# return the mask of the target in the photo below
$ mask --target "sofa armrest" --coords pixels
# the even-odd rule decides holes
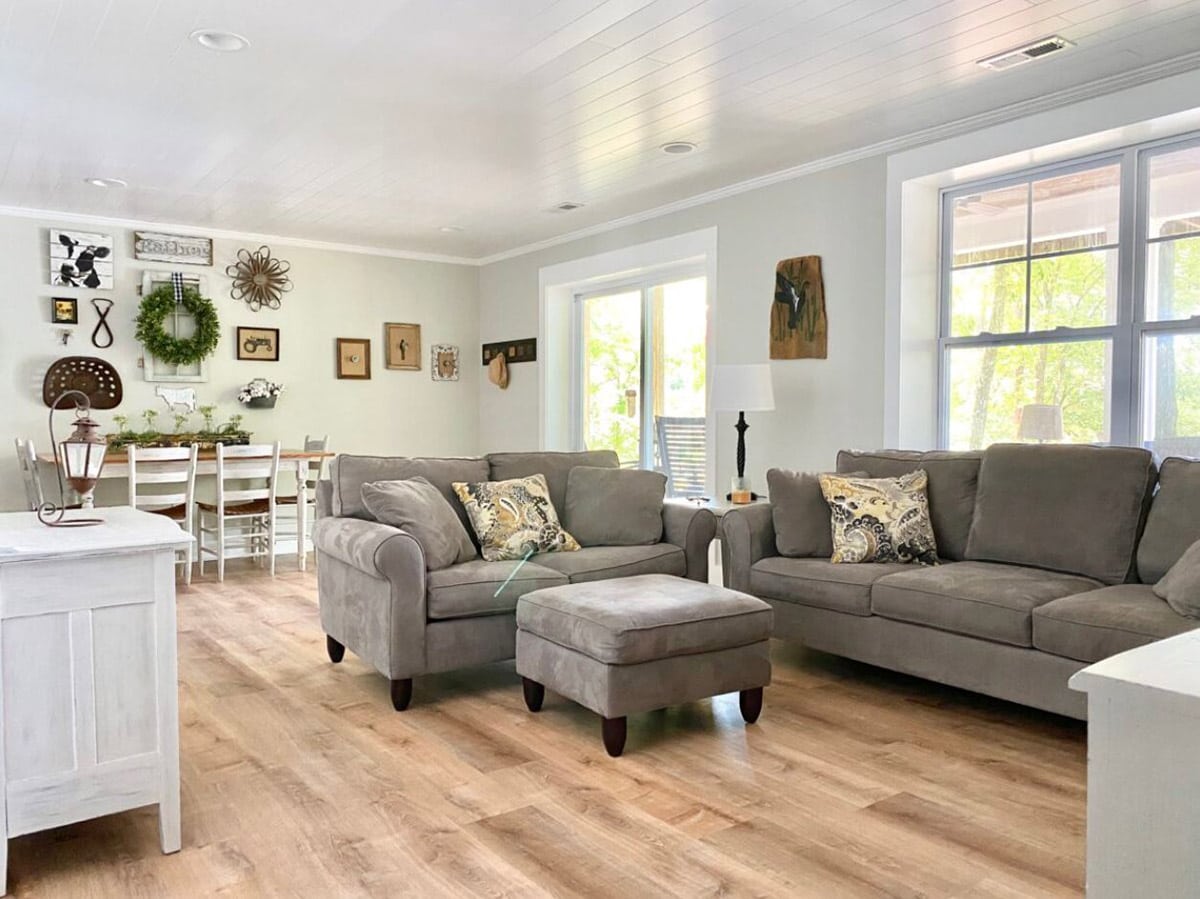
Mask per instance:
[[[426,571],[424,554],[417,539],[406,531],[375,522],[343,517],[319,518],[313,528],[313,542],[317,553],[318,593],[322,625],[326,633],[390,678],[397,679],[425,673]]]
[[[685,551],[686,563],[686,576],[690,579],[703,582],[708,581],[708,555],[710,544],[716,535],[717,521],[711,510],[685,502],[665,502],[663,506],[663,533],[662,542],[681,547]]]
[[[729,588],[745,592],[749,591],[750,568],[761,559],[777,555],[772,509],[769,503],[757,503],[727,511],[721,520],[722,542],[722,561],[725,583]]]

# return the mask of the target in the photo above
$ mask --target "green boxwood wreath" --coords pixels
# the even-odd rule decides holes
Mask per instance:
[[[191,338],[183,339],[169,335],[163,328],[164,321],[176,308],[174,288],[170,283],[158,287],[142,299],[136,323],[135,335],[149,353],[163,362],[176,365],[188,365],[197,363],[211,354],[219,342],[219,319],[212,301],[201,296],[195,288],[184,286],[182,305],[194,318],[195,330]]]

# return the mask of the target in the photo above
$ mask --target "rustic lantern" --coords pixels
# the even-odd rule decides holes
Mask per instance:
[[[91,405],[87,395],[77,390],[68,390],[59,395],[52,405],[49,415],[50,440],[54,450],[59,487],[59,506],[47,502],[38,511],[38,520],[49,526],[85,526],[103,523],[101,518],[64,520],[66,508],[64,478],[78,494],[87,494],[94,489],[99,479],[106,451],[106,440],[95,432],[99,424],[90,418]],[[70,396],[76,403],[74,429],[70,436],[60,443],[55,440],[53,421],[54,411]]]

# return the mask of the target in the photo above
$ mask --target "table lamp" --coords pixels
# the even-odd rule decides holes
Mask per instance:
[[[1061,405],[1046,404],[1028,404],[1023,407],[1021,411],[1018,435],[1021,440],[1035,440],[1040,443],[1051,441],[1062,441],[1064,434],[1062,409]]]
[[[745,475],[745,432],[749,427],[745,418],[745,411],[774,411],[774,402],[770,364],[717,365],[715,370],[712,400],[714,411],[737,411],[739,415],[736,429],[738,433],[737,454],[737,474],[731,485],[731,491],[727,498],[735,504],[748,503],[758,498],[752,491],[749,480]]]
[[[88,395],[78,390],[67,390],[60,394],[51,406],[48,425],[54,454],[59,490],[59,505],[47,502],[37,512],[38,520],[51,527],[76,527],[102,524],[104,520],[97,518],[82,518],[65,519],[66,504],[64,482],[64,471],[67,480],[78,493],[85,493],[95,488],[103,465],[107,445],[104,438],[95,433],[99,423],[90,418],[91,405]],[[70,397],[74,403],[76,416],[73,433],[59,444],[54,437],[54,413]]]

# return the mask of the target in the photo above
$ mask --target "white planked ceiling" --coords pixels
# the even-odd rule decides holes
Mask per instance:
[[[387,0],[208,0],[0,0],[0,204],[467,257],[486,256],[666,204],[726,185],[1200,50],[1200,0]],[[1054,33],[1078,43],[1052,59],[999,74],[977,68],[973,60]],[[228,56],[205,51],[187,39],[195,28],[229,29],[250,38],[251,49]],[[694,141],[699,151],[673,158],[657,148],[671,139]],[[127,189],[102,190],[83,183],[88,176],[126,179]],[[546,211],[566,199],[587,204],[571,214]]]

